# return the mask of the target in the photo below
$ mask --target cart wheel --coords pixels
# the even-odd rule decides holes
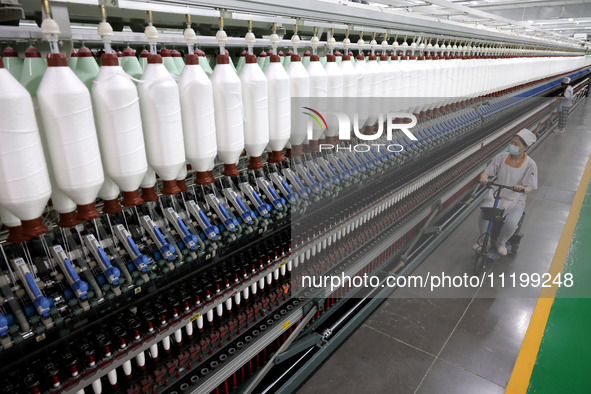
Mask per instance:
[[[479,276],[483,268],[485,259],[484,255],[478,254],[475,259],[474,268],[474,274],[475,276]]]

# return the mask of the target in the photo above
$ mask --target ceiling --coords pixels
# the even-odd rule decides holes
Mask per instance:
[[[193,15],[201,35],[214,36],[219,24],[218,16],[223,15],[226,29],[234,29],[231,33],[240,36],[246,31],[247,20],[252,19],[263,34],[268,34],[272,19],[285,33],[296,24],[301,34],[311,36],[313,27],[328,29],[327,23],[341,26],[333,26],[341,36],[351,31],[379,34],[388,33],[391,37],[400,35],[445,40],[475,43],[498,44],[515,47],[559,48],[569,51],[582,51],[581,43],[591,52],[591,42],[578,41],[573,38],[573,34],[591,34],[591,0],[402,0],[217,0],[213,2],[209,0],[111,0],[108,9],[109,19],[120,27],[129,26],[135,31],[142,31],[145,23],[145,9],[153,10],[155,23],[159,28],[184,28],[185,19],[184,14],[188,12]],[[52,0],[52,9],[61,13],[64,31],[68,32],[70,23],[95,25],[100,19],[97,6],[106,0]],[[22,3],[28,18],[41,21],[39,0],[0,0],[0,4],[16,1]],[[286,17],[291,18],[289,23],[277,20]]]
[[[576,34],[588,34],[591,38],[591,0],[446,0],[373,0],[368,3],[375,6],[384,7],[390,10],[403,11],[413,14],[419,14],[428,15],[443,20],[465,23],[470,25],[496,29],[501,32],[512,32],[549,39],[572,38]]]

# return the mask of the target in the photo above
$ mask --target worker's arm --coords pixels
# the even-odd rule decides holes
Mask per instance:
[[[488,178],[491,176],[496,176],[498,172],[499,167],[506,157],[506,154],[501,153],[495,156],[492,160],[486,167],[480,176],[479,182],[484,186],[488,183]]]
[[[524,193],[527,194],[531,193],[533,190],[537,189],[538,180],[537,173],[537,167],[536,163],[532,160],[528,160],[528,162],[525,176],[524,176],[519,185],[514,186],[514,191],[519,191],[524,190]]]

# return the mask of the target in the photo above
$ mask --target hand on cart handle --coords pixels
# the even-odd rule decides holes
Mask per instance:
[[[513,187],[513,190],[517,192],[524,193],[528,194],[527,193],[531,192],[532,188],[528,186],[528,187],[520,185],[517,185]]]
[[[487,182],[486,186],[489,187],[497,187],[499,191],[502,189],[506,189],[521,193],[529,193],[532,189],[529,185],[528,187],[521,185],[510,186],[502,185],[498,184],[494,182]]]
[[[481,185],[486,186],[489,180],[488,179],[489,177],[487,173],[485,172],[483,172],[480,176],[480,177],[479,181]]]

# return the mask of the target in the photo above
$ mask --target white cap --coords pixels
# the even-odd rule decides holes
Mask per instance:
[[[190,27],[187,27],[184,31],[183,36],[184,34],[185,41],[190,44],[193,44],[196,40],[196,34],[194,30]]]
[[[277,46],[280,40],[279,36],[274,32],[270,37],[270,41],[272,46]]]
[[[343,41],[343,45],[346,51],[347,51],[349,47],[351,44],[351,42],[349,38],[347,36]]]
[[[535,143],[537,139],[535,135],[530,131],[529,130],[524,128],[515,135],[519,136],[525,143],[529,147],[534,143]]]
[[[150,25],[146,25],[144,33],[149,43],[156,43],[158,40],[158,33],[157,29],[154,26]]]
[[[327,47],[328,45],[329,49],[333,49],[336,45],[336,41],[334,37],[332,35],[327,41]]]
[[[42,34],[49,40],[47,37],[52,35],[56,35],[56,37],[60,35],[60,30],[59,26],[56,21],[51,18],[45,18],[43,21],[41,26]]]
[[[98,33],[102,38],[104,42],[111,42],[111,39],[113,35],[113,29],[111,25],[107,22],[105,21],[101,21],[98,26]]]
[[[317,48],[320,44],[320,41],[318,37],[317,36],[313,36],[310,41],[310,45],[313,49]]]
[[[359,38],[359,41],[358,39],[357,43],[358,48],[360,51],[363,50],[363,46],[365,45],[365,41],[361,38]]]
[[[216,40],[218,41],[219,45],[225,46],[225,45],[227,41],[227,33],[223,30],[221,29],[216,32]]]
[[[245,39],[248,47],[249,46],[254,46],[254,45],[256,42],[256,38],[254,34],[250,31],[246,33]]]

